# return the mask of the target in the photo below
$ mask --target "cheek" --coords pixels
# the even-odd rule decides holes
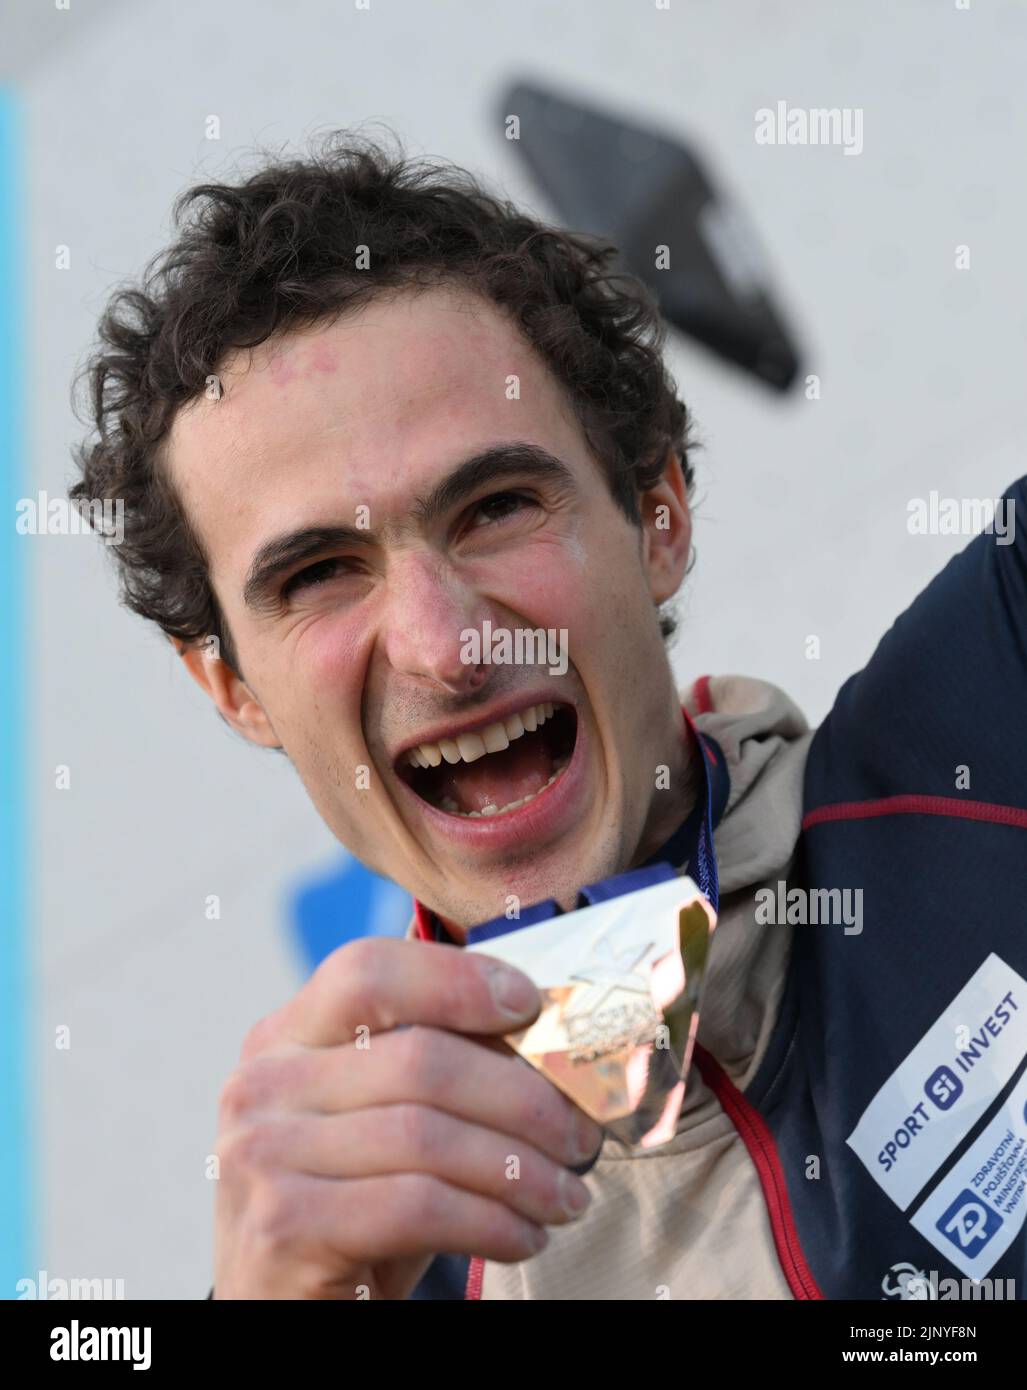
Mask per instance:
[[[601,607],[596,601],[595,575],[591,571],[585,547],[575,539],[564,538],[558,543],[540,543],[503,562],[482,579],[482,592],[534,626],[567,629],[572,646],[577,638],[595,636],[591,626],[601,619]]]
[[[345,724],[359,731],[361,703],[367,657],[367,641],[360,626],[333,615],[311,623],[295,642],[289,645],[282,681],[285,702],[295,722],[303,723],[331,713],[337,722],[340,711],[345,717]]]
[[[576,663],[603,664],[607,658],[615,665],[624,660],[624,649],[643,642],[653,605],[639,563],[634,533],[612,528],[597,535],[562,536],[558,544],[539,544],[504,573],[502,592],[493,587],[492,594],[535,625],[567,629],[572,656]]]

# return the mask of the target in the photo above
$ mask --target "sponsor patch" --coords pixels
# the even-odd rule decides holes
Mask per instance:
[[[913,1217],[911,1224],[967,1277],[978,1280],[987,1274],[1022,1229],[1027,1211],[1027,1077],[1025,1073],[995,1118]]]
[[[987,1110],[1027,1053],[1027,981],[992,952],[888,1080],[882,1085],[846,1141],[884,1191],[903,1211]]]

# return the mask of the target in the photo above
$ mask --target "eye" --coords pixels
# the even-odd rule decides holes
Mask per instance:
[[[506,491],[491,495],[475,505],[472,509],[472,528],[478,527],[504,520],[525,507],[534,505],[532,499],[518,492]]]
[[[282,597],[287,599],[299,591],[310,588],[315,588],[335,577],[339,567],[346,563],[343,559],[335,557],[319,561],[301,570],[289,578],[282,587]]]

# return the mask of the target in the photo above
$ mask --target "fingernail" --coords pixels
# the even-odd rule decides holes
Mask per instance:
[[[538,1005],[538,996],[536,988],[528,978],[520,972],[509,968],[499,962],[489,962],[489,985],[493,1001],[497,1009],[508,1018],[522,1020],[534,1014]]]
[[[603,1129],[580,1110],[575,1116],[571,1135],[573,1148],[571,1168],[579,1172],[586,1172],[593,1166],[601,1151],[604,1135]]]
[[[561,1205],[565,1213],[570,1217],[579,1216],[591,1202],[591,1195],[583,1182],[566,1169],[562,1169],[559,1175],[558,1184],[558,1194]]]
[[[570,1171],[580,1177],[584,1177],[592,1170],[599,1158],[602,1146],[601,1143],[592,1157],[580,1163],[568,1165]]]

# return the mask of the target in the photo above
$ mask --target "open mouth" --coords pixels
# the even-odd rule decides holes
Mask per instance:
[[[418,796],[437,810],[464,817],[485,817],[505,814],[523,807],[555,782],[569,762],[574,749],[578,719],[572,706],[544,702],[530,705],[484,727],[433,743],[421,744],[402,753],[396,771]]]

